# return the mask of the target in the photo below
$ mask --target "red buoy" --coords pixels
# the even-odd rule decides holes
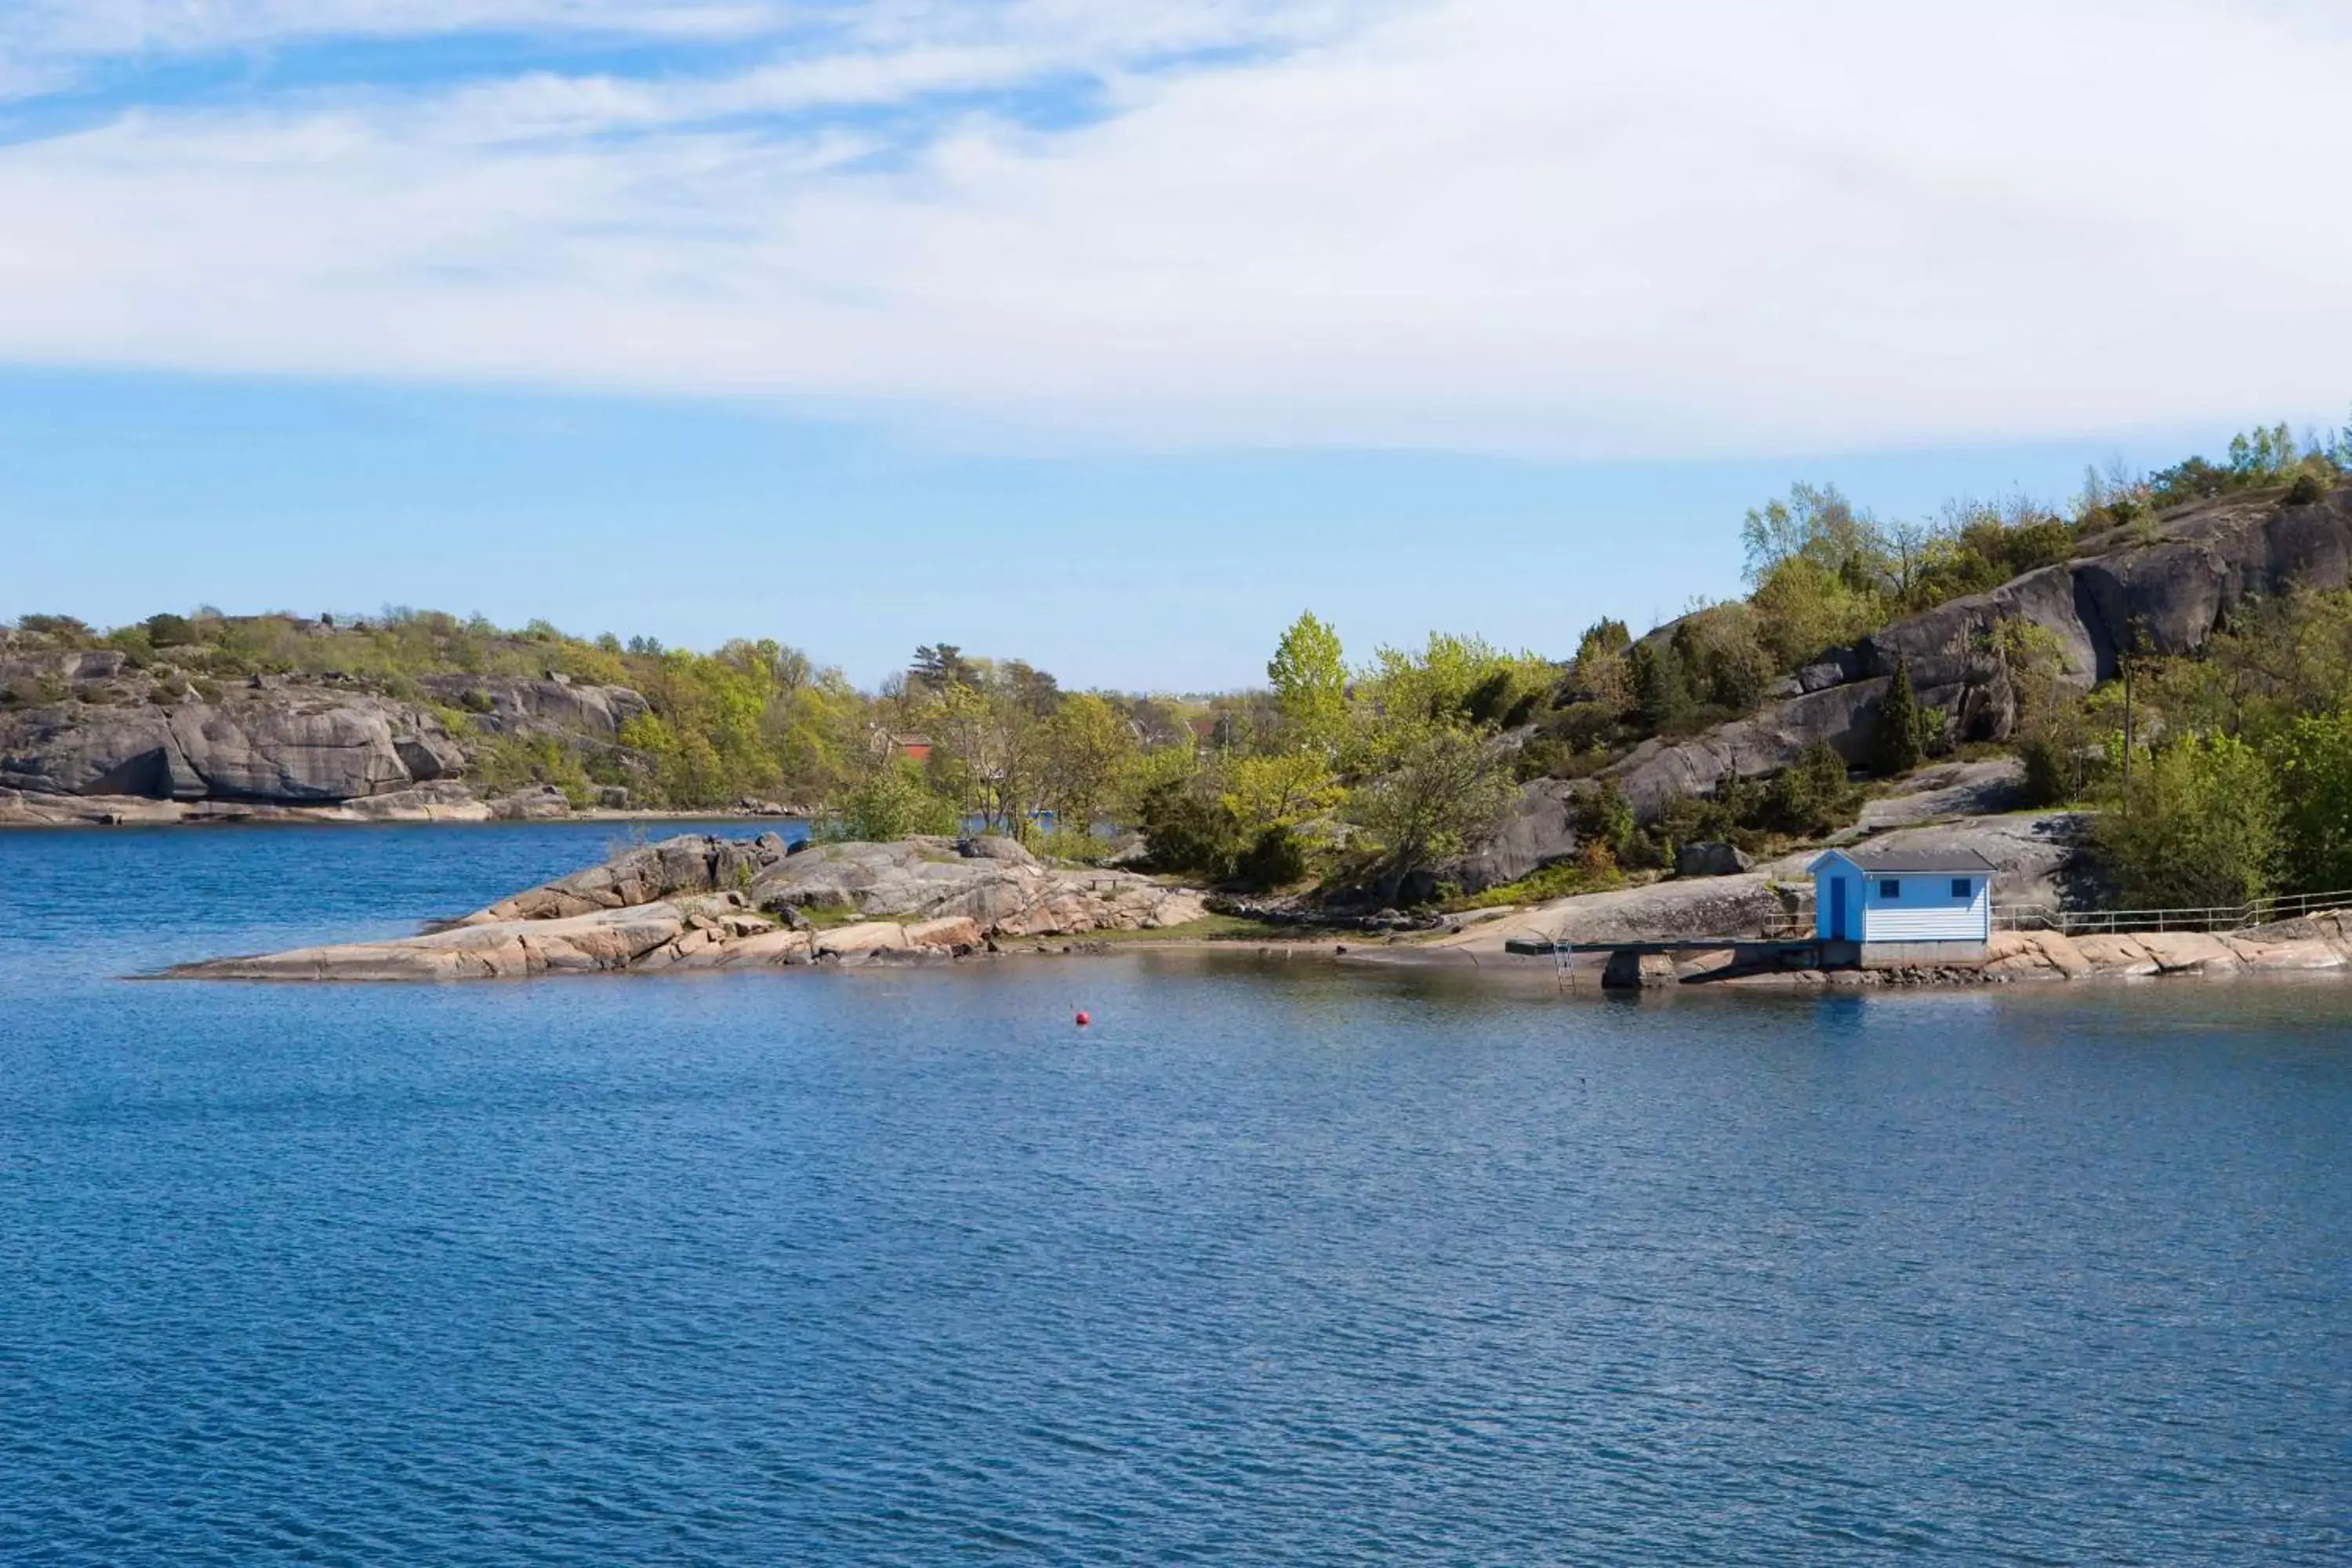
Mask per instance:
[[[1085,1028],[1090,1026],[1091,1021],[1090,1015],[1084,1011],[1080,1011],[1076,1014],[1075,1020],[1076,1026],[1080,1028]]]

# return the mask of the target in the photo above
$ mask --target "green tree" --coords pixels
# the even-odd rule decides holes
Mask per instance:
[[[920,834],[950,836],[960,832],[961,819],[954,802],[939,796],[927,787],[921,770],[905,760],[891,759],[844,795],[834,817],[824,825],[828,837],[864,842],[890,842]]]
[[[1881,704],[1874,735],[1872,766],[1880,777],[1890,778],[1906,773],[1918,766],[1924,756],[1925,717],[1915,692],[1907,658],[1900,658]]]
[[[1348,678],[1341,642],[1334,629],[1310,613],[1302,613],[1284,634],[1266,669],[1279,702],[1286,738],[1295,745],[1330,755],[1338,750],[1346,729],[1348,714]]]
[[[2281,846],[2277,792],[2263,757],[2239,738],[2218,736],[2186,738],[2159,747],[2138,761],[2119,800],[2098,816],[2093,831],[2100,858],[2120,884],[2126,904],[2146,908],[2234,908],[2270,891]]]
[[[1749,601],[1759,617],[1758,635],[1777,668],[1791,671],[1819,658],[1826,649],[1849,645],[1886,623],[1889,601],[1866,587],[1858,587],[1839,573],[1815,560],[1801,556],[1780,561],[1763,575]]]
[[[2271,758],[2281,805],[2281,871],[2288,890],[2320,893],[2352,889],[2352,710],[2295,720],[2271,747]]]
[[[1106,700],[1093,693],[1066,696],[1043,726],[1042,795],[1054,810],[1061,831],[1090,835],[1110,803],[1114,790],[1138,751],[1131,723]]]
[[[1220,800],[1244,838],[1255,841],[1271,831],[1294,829],[1335,809],[1344,794],[1328,765],[1312,752],[1237,757],[1224,769]]]
[[[1793,560],[1807,560],[1860,590],[1874,589],[1888,574],[1887,541],[1867,511],[1857,511],[1834,485],[1816,486],[1801,483],[1792,486],[1787,500],[1774,500],[1748,511],[1741,528],[1749,580],[1760,584],[1776,567]]]
[[[1685,721],[1693,710],[1693,702],[1682,662],[1670,641],[1652,639],[1634,644],[1627,656],[1635,720],[1650,733],[1671,733]]]
[[[1508,761],[1485,738],[1463,727],[1423,719],[1398,721],[1386,737],[1384,764],[1350,795],[1348,813],[1382,849],[1385,886],[1392,892],[1406,877],[1461,855],[1494,831],[1517,800],[1517,790]]]

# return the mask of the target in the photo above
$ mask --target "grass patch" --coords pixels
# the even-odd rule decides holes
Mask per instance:
[[[800,905],[798,911],[814,930],[824,931],[868,922],[870,918],[853,907],[845,904]]]
[[[1442,912],[1458,913],[1483,909],[1548,902],[1576,895],[1609,890],[1627,885],[1622,877],[1596,881],[1579,862],[1566,862],[1544,868],[1516,882],[1487,889],[1476,894],[1454,898],[1440,904]]]

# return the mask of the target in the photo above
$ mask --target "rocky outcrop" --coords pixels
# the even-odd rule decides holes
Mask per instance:
[[[1169,888],[1134,872],[1048,867],[1012,840],[919,837],[886,844],[845,844],[814,847],[759,872],[750,884],[751,896],[764,908],[849,909],[866,915],[929,921],[962,917],[993,936],[1055,935],[1100,930],[1160,929],[1200,919],[1205,911],[1199,893]]]
[[[2134,652],[2169,655],[2195,652],[2250,599],[2295,589],[2341,589],[2352,582],[2352,489],[2307,506],[2246,498],[2203,504],[2168,515],[2150,538],[2116,534],[2087,541],[2082,557],[2028,574],[1984,595],[1959,599],[1896,623],[1852,647],[1831,649],[1795,677],[1795,691],[1750,716],[1684,741],[1650,741],[1608,771],[1643,816],[1652,816],[1675,797],[1710,793],[1727,775],[1759,775],[1790,764],[1807,746],[1823,741],[1857,763],[1868,752],[1886,684],[1898,662],[1907,659],[1921,702],[1943,711],[1957,740],[2005,740],[2015,719],[2015,697],[1994,634],[2004,622],[2038,627],[2058,651],[2065,679],[2083,689],[2116,675],[2121,656]]]
[[[2183,931],[2083,935],[2071,938],[2053,931],[1997,931],[1989,948],[1986,973],[1999,978],[2015,980],[2076,980],[2099,977],[2138,978],[2168,975],[2206,976],[2332,972],[2352,968],[2352,915],[2337,912],[2276,926],[2219,933]]]
[[[1126,873],[1077,870],[1045,863],[1009,840],[920,838],[888,844],[827,845],[793,853],[777,835],[744,840],[690,835],[631,849],[600,866],[525,891],[419,937],[193,963],[169,972],[175,978],[307,980],[457,980],[573,973],[759,968],[968,955],[994,939],[1163,928],[1202,917],[1202,895]],[[862,917],[819,926],[809,911]]]
[[[446,779],[463,766],[463,755],[434,714],[375,697],[279,691],[215,704],[189,700],[167,707],[100,705],[72,701],[0,717],[0,784],[26,794],[336,805]]]
[[[408,701],[340,678],[301,682],[258,676],[226,690],[195,683],[165,667],[132,668],[119,649],[65,649],[30,634],[0,632],[0,789],[25,796],[296,807],[344,807],[437,785],[461,785],[471,766],[465,741],[452,733],[432,703],[467,711],[467,728],[487,735],[559,735],[591,748],[614,748],[621,726],[647,709],[644,698],[623,688],[576,685],[567,681],[436,676],[422,683],[432,701]],[[0,809],[0,821],[91,820],[91,814],[69,807]],[[501,811],[509,816],[545,815],[544,799]],[[126,814],[110,807],[96,816],[120,819]],[[179,820],[138,811],[139,819]]]
[[[450,675],[425,677],[419,683],[436,702],[464,710],[481,730],[493,734],[530,735],[556,733],[612,742],[627,722],[650,711],[648,703],[639,693],[625,688],[577,683],[556,677],[532,680],[508,678]]]

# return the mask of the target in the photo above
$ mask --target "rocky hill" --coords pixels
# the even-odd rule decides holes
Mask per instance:
[[[1824,742],[1858,764],[1872,745],[1881,702],[1898,660],[1907,660],[1920,701],[1942,711],[1956,741],[2006,740],[2016,719],[2016,696],[1994,632],[2004,621],[2039,627],[2059,651],[2064,681],[2084,689],[2117,674],[2119,658],[2133,654],[2175,655],[2196,652],[2249,599],[2299,588],[2332,590],[2352,585],[2352,489],[2339,489],[2314,503],[2292,506],[2278,495],[2240,496],[2174,510],[2141,530],[2118,530],[2085,540],[2076,557],[1902,620],[1853,646],[1831,648],[1780,686],[1759,712],[1690,738],[1649,740],[1601,775],[1615,782],[1645,821],[1675,797],[1709,794],[1730,774],[1762,775],[1788,766],[1810,745]],[[1542,779],[1527,785],[1517,811],[1491,843],[1460,867],[1457,879],[1474,890],[1516,880],[1577,850],[1570,807],[1582,784]]]
[[[618,752],[621,726],[647,709],[644,698],[625,688],[578,684],[558,676],[539,679],[457,675],[423,677],[409,700],[352,679],[254,677],[232,685],[194,679],[166,666],[138,668],[120,650],[64,647],[36,633],[0,632],[0,822],[167,821],[198,817],[288,814],[367,818],[446,819],[555,812],[565,803],[539,790],[492,799],[475,776],[478,753],[495,738],[560,737],[572,747]]]

